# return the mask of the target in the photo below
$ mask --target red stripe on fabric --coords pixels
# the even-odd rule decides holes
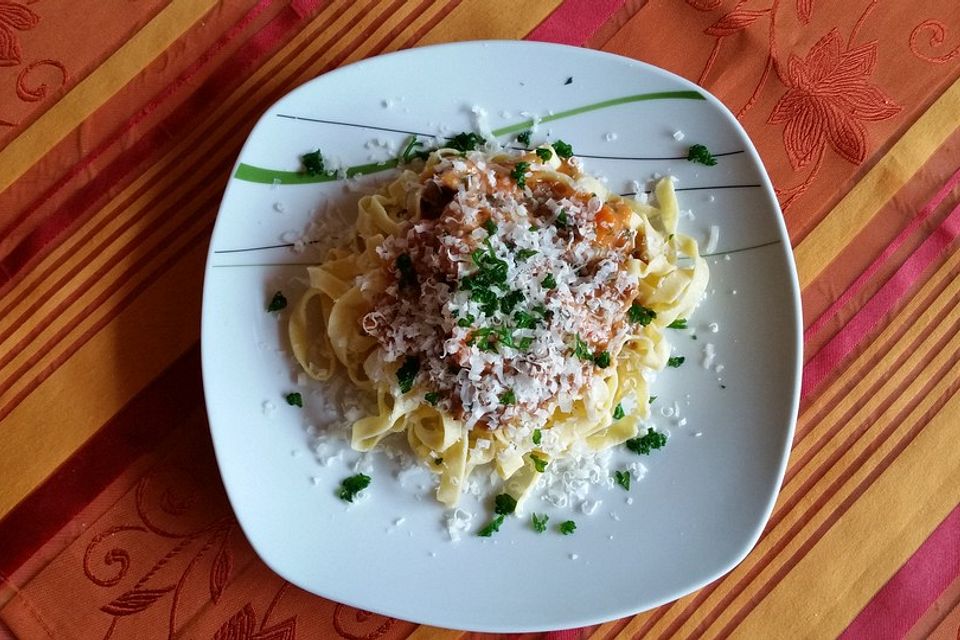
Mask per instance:
[[[804,367],[801,398],[806,400],[878,324],[899,302],[921,276],[938,258],[944,254],[960,233],[960,207],[959,205],[904,263],[891,278],[864,306]]]
[[[202,386],[200,380],[199,347],[194,346],[129,403],[36,489],[0,521],[0,574],[9,575],[20,566],[139,457],[149,452],[190,413],[202,402]]]
[[[580,46],[584,44],[600,27],[623,6],[626,0],[566,0],[525,38],[531,40]]]
[[[958,169],[913,219],[853,283],[848,288],[841,296],[830,305],[804,333],[804,341],[808,340],[817,334],[828,323],[838,310],[848,304],[853,296],[862,289],[865,284],[874,278],[881,267],[927,219],[930,215],[957,186],[960,182],[960,169]]]
[[[881,640],[902,638],[916,623],[943,592],[960,574],[960,505],[958,505],[941,523],[913,555],[876,594],[841,635],[839,640]]]
[[[166,126],[160,126],[153,129],[123,154],[122,162],[113,162],[109,170],[98,173],[96,177],[30,234],[9,254],[0,261],[0,287],[4,286],[39,252],[79,217],[94,201],[105,193],[110,185],[119,180],[158,146],[172,137],[172,130]],[[100,145],[81,160],[29,206],[7,229],[14,229],[33,214],[77,176],[86,171],[112,146],[192,80],[195,75],[220,51],[239,35],[271,4],[271,0],[262,0],[207,51]],[[303,20],[304,10],[313,11],[323,3],[319,0],[301,0],[273,19],[227,60],[233,72],[217,77],[211,77],[205,85],[190,98],[191,108],[197,108],[201,99],[207,99],[235,78],[242,77],[249,66],[277,45],[289,31]],[[182,107],[164,121],[164,125],[184,115]]]

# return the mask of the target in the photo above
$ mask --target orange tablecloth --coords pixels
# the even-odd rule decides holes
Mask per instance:
[[[0,635],[21,638],[350,638],[461,637],[462,632],[419,627],[312,597],[273,575],[253,554],[236,525],[216,476],[202,404],[197,347],[203,258],[221,191],[240,145],[261,112],[282,93],[327,70],[371,55],[424,44],[476,38],[526,38],[594,47],[651,62],[697,81],[722,99],[749,130],[776,185],[799,265],[806,327],[803,401],[790,466],[773,516],[755,550],[730,574],[689,597],[638,616],[552,637],[734,637],[956,638],[960,624],[960,305],[960,6],[953,0],[564,0],[386,0],[380,1],[264,0],[0,0]]]

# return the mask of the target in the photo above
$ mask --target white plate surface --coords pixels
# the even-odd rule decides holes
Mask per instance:
[[[686,80],[634,60],[578,48],[523,42],[473,42],[409,50],[360,62],[319,77],[287,95],[264,114],[242,150],[219,212],[205,274],[202,334],[203,377],[213,440],[225,487],[242,528],[259,555],[275,572],[302,588],[337,601],[400,618],[446,627],[497,632],[572,628],[632,614],[681,597],[728,572],[750,552],[769,516],[785,469],[798,406],[801,354],[799,292],[789,242],[769,179],[745,133],[722,103]],[[357,195],[341,181],[295,184],[300,155],[319,147],[327,157],[352,167],[391,157],[411,133],[450,134],[478,126],[474,106],[483,107],[493,131],[541,117],[533,142],[560,138],[572,144],[589,172],[606,176],[611,190],[630,192],[632,179],[648,186],[657,173],[677,176],[681,207],[695,216],[681,218],[681,229],[705,242],[712,224],[720,228],[707,295],[687,330],[670,333],[677,354],[688,358],[683,367],[665,371],[654,385],[654,426],[671,434],[666,448],[643,460],[650,472],[626,494],[620,487],[594,489],[591,497],[602,502],[592,516],[560,510],[532,498],[524,519],[510,517],[496,536],[449,542],[441,508],[417,479],[397,478],[393,461],[376,459],[368,499],[350,507],[335,496],[335,488],[351,471],[356,454],[348,451],[322,466],[304,429],[324,402],[310,387],[300,387],[285,335],[286,314],[266,314],[265,302],[280,288],[293,300],[302,288],[303,264],[319,260],[310,244],[302,254],[287,246],[317,212],[354,212]],[[551,524],[570,518],[579,524],[575,535],[534,534],[527,520],[533,510],[551,514]],[[718,166],[706,167],[681,159],[695,142],[720,155]],[[464,508],[477,513],[474,531],[488,518],[489,507],[467,499]],[[302,391],[305,409],[286,406],[282,394]],[[359,178],[367,186],[390,179],[390,169]],[[707,343],[717,352],[712,370],[702,367]],[[677,405],[686,424],[660,410]],[[629,97],[679,91],[681,97]],[[615,469],[634,454],[617,451]]]

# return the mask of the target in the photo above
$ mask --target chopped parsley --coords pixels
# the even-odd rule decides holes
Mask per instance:
[[[683,329],[687,328],[687,320],[684,318],[677,318],[667,326],[667,328],[676,329]]]
[[[521,161],[516,163],[514,169],[510,175],[515,179],[517,186],[521,189],[525,187],[525,180],[526,178],[525,173],[529,167],[529,162]]]
[[[437,392],[428,392],[424,395],[424,399],[431,405],[436,406],[440,398],[440,394]]]
[[[540,515],[533,513],[531,518],[532,522],[533,529],[538,533],[544,533],[547,528],[547,523],[550,517],[546,514]]]
[[[480,530],[477,535],[481,537],[491,537],[493,533],[498,532],[504,520],[504,515],[498,515]]]
[[[284,396],[286,401],[288,405],[303,408],[303,403],[302,396],[298,391],[293,393],[289,393]]]
[[[554,275],[551,273],[546,276],[541,282],[542,286],[546,289],[555,289],[557,285]]]
[[[629,491],[630,487],[631,477],[630,471],[615,471],[615,482],[624,489]]]
[[[561,140],[557,140],[552,144],[553,148],[560,157],[565,159],[569,158],[573,156],[573,151],[572,146],[565,142]]]
[[[434,464],[438,466],[442,464],[443,462],[443,458],[435,458],[434,460]]]
[[[486,222],[484,222],[483,226],[487,233],[491,236],[495,235],[497,231],[497,226],[495,222],[492,218],[488,218]]]
[[[416,136],[411,136],[401,154],[400,158],[402,163],[408,163],[415,158],[425,159],[428,154],[428,152],[424,150],[418,151],[415,149],[423,147],[423,143],[418,140]]]
[[[687,160],[700,164],[704,164],[710,167],[717,164],[717,160],[710,151],[710,150],[701,144],[694,144],[687,153]]]
[[[517,142],[525,146],[529,146],[531,138],[532,130],[526,130],[519,134],[516,138]]]
[[[541,473],[545,472],[546,467],[548,462],[535,454],[531,453],[530,456],[531,461],[532,461],[537,472]]]
[[[267,311],[270,312],[279,311],[283,309],[287,306],[287,300],[281,291],[277,291],[272,298],[270,302],[267,307]]]
[[[594,354],[593,359],[594,363],[600,368],[608,368],[611,362],[611,357],[608,351],[602,351]]]
[[[417,273],[415,269],[411,257],[405,253],[396,257],[395,265],[399,274],[399,278],[398,283],[401,288],[415,288],[419,286],[418,283]]]
[[[505,314],[510,314],[517,305],[525,299],[524,294],[518,290],[514,290],[507,294],[502,298],[500,300],[500,309]]]
[[[319,150],[315,150],[315,151],[302,155],[301,160],[304,169],[304,173],[311,176],[318,176],[324,174],[325,171],[324,160]]]
[[[473,314],[468,314],[462,318],[458,319],[457,326],[467,328],[465,327],[470,327],[476,318]]]
[[[573,520],[565,521],[559,525],[559,529],[560,533],[564,535],[568,535],[573,534],[576,529],[576,524]]]
[[[612,414],[614,420],[618,420],[622,419],[625,415],[625,413],[621,403],[618,403],[614,409]]]
[[[517,500],[507,493],[496,495],[495,500],[495,513],[499,515],[510,515],[516,510],[517,504]]]
[[[516,398],[515,394],[513,390],[508,390],[498,396],[500,403],[506,405],[511,405],[516,403]]]
[[[685,360],[685,356],[673,356],[668,358],[667,365],[668,367],[677,368],[683,364]]]
[[[542,440],[542,433],[541,429],[537,428],[538,429],[534,429],[532,437],[532,442],[536,445],[540,445]]]
[[[590,349],[589,344],[582,340],[578,332],[575,336],[574,354],[579,360],[593,361],[593,355]]]
[[[656,312],[639,304],[634,302],[628,311],[628,318],[631,323],[638,324],[645,326],[649,325],[656,316]]]
[[[656,431],[652,428],[648,428],[647,434],[630,439],[625,442],[628,449],[639,455],[649,455],[652,450],[661,448],[666,444],[667,438],[665,434]]]
[[[343,500],[348,502],[352,502],[359,492],[368,487],[371,481],[371,477],[360,473],[342,480],[338,493],[338,497]]]
[[[528,249],[520,249],[516,254],[518,260],[525,260],[539,253],[538,251],[533,249]]]
[[[708,166],[713,166],[717,164],[717,160],[711,153],[706,146],[699,144],[694,144],[689,149],[687,159],[688,161],[701,164]]]
[[[419,371],[420,365],[419,357],[411,356],[407,356],[401,366],[396,373],[401,393],[407,393],[412,389],[414,381]]]
[[[528,349],[533,342],[533,338],[529,337],[523,337],[518,340],[515,339],[511,331],[508,327],[501,326],[492,328],[486,327],[477,329],[471,333],[466,342],[467,346],[473,346],[475,343],[481,351],[492,352],[497,353],[498,349],[497,345],[501,343],[509,347],[520,350]]]
[[[451,138],[448,138],[446,146],[448,148],[454,149],[463,153],[470,151],[475,150],[486,142],[484,138],[473,132],[462,132]]]
[[[536,149],[535,153],[542,162],[547,162],[553,157],[553,153],[550,149],[545,147],[540,148]]]
[[[531,329],[536,327],[540,319],[533,315],[525,311],[519,310],[514,315],[514,320],[518,329]]]
[[[649,399],[648,403],[651,404],[659,397],[657,396],[650,396]]]
[[[567,227],[569,223],[568,217],[565,209],[561,209],[557,215],[555,219],[554,223],[557,228],[563,229]]]

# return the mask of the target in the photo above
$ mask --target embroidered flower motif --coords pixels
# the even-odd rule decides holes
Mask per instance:
[[[25,5],[4,0],[0,0],[0,66],[16,66],[22,62],[22,52],[16,31],[25,31],[33,28],[39,23],[40,17]]]
[[[842,157],[854,164],[862,163],[866,154],[866,136],[863,122],[884,120],[900,112],[902,108],[892,101],[878,88],[866,82],[878,60],[876,41],[850,49],[846,48],[838,31],[834,29],[814,45],[803,60],[793,55],[789,57],[786,82],[790,88],[776,104],[768,120],[772,124],[787,122],[783,134],[786,151],[793,167],[802,168],[821,154],[827,142]]]

